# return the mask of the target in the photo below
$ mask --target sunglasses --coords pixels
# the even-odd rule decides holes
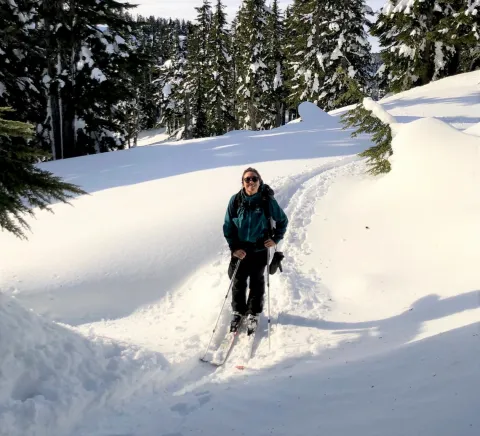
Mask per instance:
[[[259,181],[259,178],[256,176],[252,176],[254,177],[246,177],[244,178],[244,182],[249,183],[251,181],[255,183]]]

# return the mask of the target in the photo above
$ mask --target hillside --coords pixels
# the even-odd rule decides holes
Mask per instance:
[[[393,143],[392,172],[377,178],[365,175],[365,162],[356,155],[370,145],[368,137],[352,138],[339,122],[338,111],[329,115],[305,103],[301,108],[302,121],[266,132],[231,132],[220,137],[154,144],[124,151],[47,163],[42,166],[87,190],[91,194],[54,207],[55,214],[38,212],[27,243],[2,232],[0,242],[0,435],[17,436],[167,436],[244,434],[368,436],[474,436],[480,431],[477,401],[480,384],[480,278],[477,264],[480,257],[480,138],[467,132],[480,122],[479,71],[450,78],[382,100],[383,107],[401,123]],[[218,369],[200,362],[230,283],[226,274],[229,254],[221,229],[228,200],[240,187],[240,174],[249,164],[258,169],[289,217],[289,228],[280,249],[285,253],[284,272],[270,277],[272,331],[270,349],[264,316],[254,356],[244,371],[235,369],[241,347],[234,350],[227,366]],[[224,329],[230,315],[226,310],[220,324]]]

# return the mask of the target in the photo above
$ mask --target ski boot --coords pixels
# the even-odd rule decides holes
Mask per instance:
[[[258,325],[259,320],[259,316],[257,315],[249,314],[247,318],[247,335],[249,336],[255,332]]]
[[[238,312],[233,312],[233,316],[230,325],[230,332],[237,332],[237,331],[240,326],[241,322],[243,318],[243,315]]]

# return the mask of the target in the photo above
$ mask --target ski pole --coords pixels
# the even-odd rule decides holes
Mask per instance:
[[[268,328],[268,332],[269,350],[271,350],[270,335],[270,327],[271,323],[270,312],[270,286],[269,277],[270,273],[269,272],[270,254],[270,250],[268,247],[267,252],[267,266],[266,270],[267,278],[267,293],[268,321],[268,325],[267,323]]]
[[[205,353],[201,359],[199,360],[204,361],[205,361],[205,357],[207,354],[209,349],[215,333],[222,313],[230,292],[233,286],[234,280],[240,264],[241,260],[240,258],[239,258],[236,264],[227,293],[223,302],[220,313],[218,317]]]

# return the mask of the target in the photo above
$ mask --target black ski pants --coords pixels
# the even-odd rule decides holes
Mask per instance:
[[[232,310],[240,313],[244,315],[252,314],[254,315],[262,313],[263,309],[263,304],[265,289],[265,280],[264,275],[267,264],[267,249],[256,252],[254,251],[247,251],[247,254],[240,264],[233,283],[232,294]],[[232,256],[228,270],[228,274],[231,279],[239,258]],[[248,302],[246,297],[247,287],[247,279],[250,278],[249,287],[250,290],[248,300]]]

